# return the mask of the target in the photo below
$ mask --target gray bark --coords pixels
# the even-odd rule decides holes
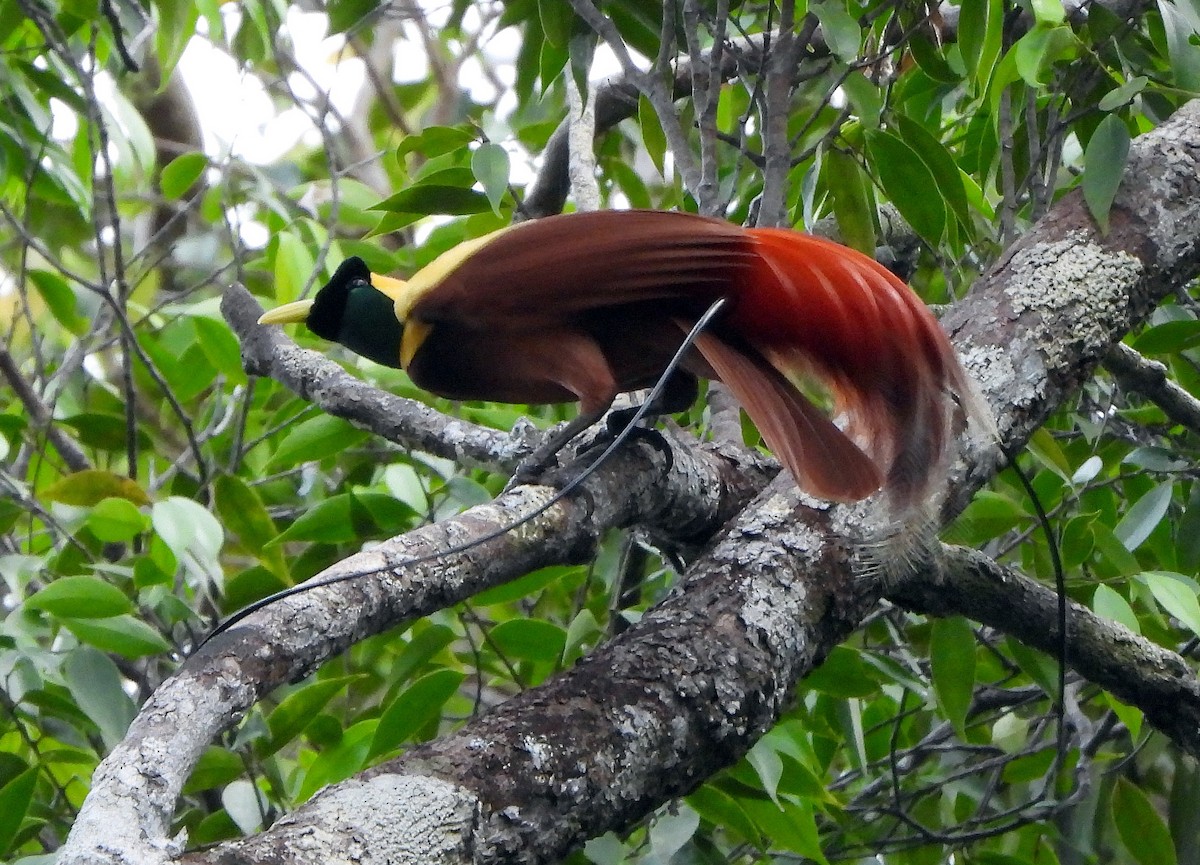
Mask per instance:
[[[787,707],[796,682],[857,627],[885,587],[862,576],[875,570],[864,554],[886,529],[870,504],[854,508],[821,506],[780,483],[757,497],[696,561],[671,597],[629,630],[542,687],[530,690],[454,733],[320,793],[290,816],[256,837],[183,857],[188,862],[549,862],[605,830],[622,828],[741,756]],[[601,528],[649,519],[666,531],[685,520],[692,540],[712,532],[729,510],[698,516],[695,507],[709,496],[700,479],[719,484],[721,506],[733,506],[761,481],[737,472],[731,453],[689,461],[692,449],[672,446],[673,461],[659,448],[643,443],[598,478],[586,496],[572,497],[481,555],[456,557],[432,573],[403,574],[314,592],[253,618],[195,656],[144,706],[127,739],[102,765],[60,862],[162,862],[176,852],[163,837],[189,761],[217,729],[231,724],[261,690],[298,677],[357,637],[421,612],[413,597],[453,599],[449,584],[481,586],[480,567],[515,576],[521,569],[583,555]],[[1127,182],[1117,197],[1110,234],[1100,237],[1077,192],[1065,196],[943,320],[993,408],[1004,439],[1016,447],[1089,376],[1113,345],[1161,299],[1200,271],[1200,102],[1193,102],[1132,147]],[[377,556],[395,564],[412,545],[445,543],[502,519],[505,507],[527,506],[546,493],[528,489],[455,523],[419,530]],[[995,450],[977,444],[963,453],[943,514],[953,514],[996,470]],[[913,586],[942,582],[941,556],[933,555],[896,592],[936,612],[965,611],[921,601]],[[1193,724],[1160,727],[1188,751],[1200,754],[1200,731]],[[995,580],[992,590],[1017,609],[1031,594],[1009,580]],[[1130,634],[1122,640],[1181,672],[1184,662]],[[1195,691],[1195,682],[1183,674],[1176,681],[1180,701]],[[1117,676],[1144,677],[1148,669],[1130,660]],[[1166,699],[1161,690],[1131,688],[1128,697]],[[1162,713],[1138,703],[1153,723]]]

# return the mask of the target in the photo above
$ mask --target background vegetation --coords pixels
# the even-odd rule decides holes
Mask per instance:
[[[449,247],[521,217],[558,210],[565,187],[542,159],[567,111],[569,79],[599,98],[595,159],[601,205],[718,212],[733,221],[818,228],[894,264],[930,303],[951,302],[1066,191],[1081,185],[1092,213],[1104,225],[1131,138],[1158,125],[1200,88],[1200,7],[1192,0],[1145,3],[973,0],[939,8],[894,2],[640,2],[394,3],[177,2],[0,0],[0,557],[5,617],[0,630],[0,858],[36,862],[63,843],[99,759],[120,740],[136,709],[217,618],[374,542],[491,498],[506,479],[384,441],[315,409],[272,380],[248,377],[216,303],[224,286],[240,280],[269,306],[311,293],[346,255],[362,255],[375,271],[409,273]],[[744,760],[622,834],[603,836],[575,855],[578,862],[893,861],[1200,863],[1200,771],[1132,708],[1072,676],[1067,701],[1071,748],[1057,763],[1053,661],[996,632],[959,618],[932,620],[885,605],[799,689],[794,709]],[[593,563],[548,569],[355,647],[304,682],[275,693],[204,755],[174,818],[195,846],[257,831],[317,791],[542,681],[636,618],[672,586],[676,573],[635,535],[611,537]],[[1102,373],[1036,435],[1021,459],[1060,539],[1071,598],[1186,656],[1200,635],[1200,492],[1195,465],[1197,428]],[[1026,493],[1007,471],[973,502],[948,535],[1050,581],[1049,553]],[[1128,345],[1164,365],[1184,397],[1200,393],[1198,302],[1180,291]],[[565,410],[449,403],[420,394],[401,374],[338,354],[362,378],[451,414],[506,430],[524,416],[549,424]],[[701,406],[685,419],[703,433],[710,418]]]

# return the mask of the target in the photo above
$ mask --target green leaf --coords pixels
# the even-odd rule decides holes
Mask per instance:
[[[1035,21],[1040,24],[1058,25],[1065,21],[1065,10],[1061,0],[1031,0]]]
[[[429,722],[440,716],[443,706],[456,692],[465,677],[461,672],[444,669],[429,674],[419,679],[399,695],[383,712],[370,747],[369,755],[373,757],[391,750],[409,739]]]
[[[629,860],[630,849],[611,832],[610,832],[587,841],[582,850],[586,860],[594,865],[625,865]]]
[[[746,753],[746,761],[754,770],[763,790],[772,801],[778,806],[780,802],[778,795],[778,786],[783,774],[783,761],[778,751],[766,739],[761,739]]]
[[[329,26],[331,34],[343,33],[357,28],[360,22],[365,23],[375,12],[379,8],[384,5],[383,0],[335,0],[328,4]]]
[[[570,663],[581,655],[585,644],[603,637],[604,632],[596,618],[590,609],[584,608],[572,620],[567,629],[562,659],[564,664]]]
[[[1128,509],[1125,515],[1113,530],[1115,535],[1129,551],[1134,551],[1144,542],[1163,520],[1166,515],[1172,500],[1174,483],[1167,480],[1153,488]]]
[[[1129,103],[1144,90],[1149,78],[1145,76],[1135,76],[1120,86],[1106,94],[1099,102],[1097,107],[1103,112],[1111,112]]]
[[[422,183],[407,188],[371,209],[389,211],[397,213],[425,215],[441,214],[450,215],[464,215],[486,212],[492,209],[487,196],[470,188]]]
[[[1090,558],[1095,548],[1095,538],[1091,527],[1096,518],[1096,514],[1084,514],[1071,519],[1063,529],[1060,544],[1064,564],[1068,569],[1078,567]]]
[[[1101,584],[1096,587],[1093,595],[1092,608],[1095,613],[1100,616],[1122,624],[1135,633],[1141,633],[1140,623],[1131,607],[1124,597],[1107,585]]]
[[[1133,339],[1132,346],[1136,351],[1147,354],[1157,354],[1174,353],[1200,345],[1200,321],[1193,319],[1181,319],[1167,322],[1150,327]]]
[[[283,699],[266,719],[271,738],[257,741],[256,753],[261,758],[273,753],[290,742],[306,728],[331,699],[361,677],[357,676],[345,676],[335,678],[319,680],[296,690]]]
[[[944,201],[940,195],[931,195],[929,191],[937,188],[936,180],[924,162],[913,149],[896,136],[881,130],[867,130],[867,140],[872,166],[876,172],[883,190],[908,223],[925,239],[935,244],[940,242],[945,232],[947,213]]]
[[[271,541],[272,545],[295,541],[310,541],[334,544],[352,541],[358,538],[353,519],[351,498],[349,494],[341,494],[329,498],[306,510],[289,526]]]
[[[1200,484],[1193,482],[1186,510],[1176,526],[1175,539],[1180,568],[1194,572],[1200,564]]]
[[[558,46],[547,39],[542,41],[540,48],[539,61],[539,75],[544,87],[549,87],[552,82],[558,79],[569,59],[569,45]]]
[[[1092,531],[1095,539],[1096,549],[1101,555],[1101,561],[1111,567],[1113,576],[1126,576],[1138,573],[1142,569],[1137,559],[1114,534],[1112,529],[1102,522],[1098,521],[1092,524]]]
[[[830,194],[833,210],[844,244],[873,257],[875,253],[875,212],[866,176],[858,162],[852,155],[836,150],[830,150],[823,155],[822,164],[826,186]]]
[[[1075,58],[1079,53],[1077,39],[1069,26],[1050,27],[1039,25],[1022,37],[1013,48],[1013,55],[1018,75],[1032,87],[1043,87],[1051,81],[1053,76],[1053,66],[1057,63]]]
[[[1138,467],[1153,472],[1177,472],[1185,470],[1191,467],[1191,462],[1177,450],[1158,446],[1145,446],[1135,448],[1126,455],[1122,461],[1125,464]]]
[[[26,600],[26,607],[44,611],[58,617],[103,618],[117,616],[131,611],[134,605],[122,591],[98,578],[89,576],[70,576],[59,578]]]
[[[1104,467],[1103,459],[1096,455],[1092,455],[1085,460],[1070,476],[1070,484],[1077,486],[1082,486],[1087,484],[1097,477]]]
[[[88,329],[88,321],[85,316],[79,314],[78,309],[77,297],[66,281],[59,275],[46,270],[30,269],[27,273],[29,280],[37,290],[56,321],[73,334],[80,337]]]
[[[158,13],[158,21],[155,29],[156,55],[159,68],[159,79],[165,84],[170,78],[188,42],[195,32],[195,26],[199,16],[199,10],[195,3],[180,3],[175,0],[155,0],[154,5]]]
[[[538,13],[545,39],[554,46],[560,48],[567,48],[574,26],[575,17],[570,3],[559,0],[538,0]]]
[[[673,812],[660,812],[650,825],[648,832],[649,849],[652,856],[657,857],[658,861],[666,863],[693,838],[700,824],[700,814],[685,804],[679,804]]]
[[[832,53],[845,63],[857,61],[862,41],[862,32],[858,21],[847,11],[846,4],[832,0],[828,2],[810,4],[809,9],[818,17],[826,43]]]
[[[278,470],[340,454],[357,445],[371,435],[367,431],[357,428],[344,420],[330,415],[320,415],[302,422],[291,429],[272,455],[268,463],[271,469]]]
[[[601,157],[600,164],[602,169],[629,200],[631,207],[637,209],[653,209],[653,204],[645,180],[625,162],[620,158],[608,159]]]
[[[63,624],[80,640],[106,652],[115,652],[129,658],[134,658],[170,652],[173,648],[160,634],[144,623],[128,615],[100,619],[63,618]]]
[[[70,505],[83,507],[94,506],[106,498],[119,497],[126,499],[137,505],[149,504],[148,496],[137,483],[126,477],[97,469],[89,469],[69,474],[43,490],[41,494],[42,498]]]
[[[976,647],[974,634],[967,620],[959,616],[934,620],[932,628],[930,654],[932,681],[940,706],[960,737],[965,739],[965,723],[975,685]]]
[[[1140,736],[1145,715],[1138,709],[1122,702],[1105,691],[1103,697],[1118,718],[1128,729],[1132,740],[1137,742]]]
[[[186,153],[177,157],[162,169],[160,180],[160,192],[168,200],[177,200],[187,193],[203,174],[208,165],[207,157],[202,153]]]
[[[376,531],[386,534],[395,534],[413,527],[414,520],[419,516],[410,506],[385,493],[367,492],[354,493],[355,516],[361,527],[371,532],[372,526],[362,526],[362,517],[368,518]]]
[[[454,631],[444,625],[423,625],[417,624],[408,643],[392,664],[390,671],[390,678],[396,682],[403,682],[455,640]]]
[[[489,637],[501,653],[507,657],[533,661],[556,662],[561,658],[566,642],[566,632],[560,626],[542,620],[532,619],[512,619],[501,623],[491,630]]]
[[[1139,575],[1139,579],[1149,588],[1155,599],[1162,608],[1188,628],[1196,635],[1200,635],[1200,603],[1197,599],[1196,584],[1183,575],[1166,571],[1147,571]]]
[[[969,505],[947,532],[947,539],[953,542],[977,546],[990,539],[996,537],[1028,520],[1030,516],[1020,502],[1006,494],[984,489],[974,497]]]
[[[343,543],[381,535],[390,535],[410,527],[414,513],[408,506],[384,493],[342,494],[330,497],[304,512],[288,527],[268,544],[268,548],[285,542],[298,541],[313,541],[325,543]]]
[[[257,492],[238,477],[230,475],[220,475],[214,481],[215,505],[226,530],[236,535],[244,546],[255,554],[261,554],[265,546],[277,536],[278,530]]]
[[[1028,446],[1031,453],[1048,468],[1065,480],[1069,483],[1073,475],[1071,465],[1059,444],[1051,433],[1043,427],[1038,429],[1031,437]]]
[[[0,854],[11,852],[11,848],[31,803],[39,771],[37,767],[30,767],[0,788]]]
[[[486,606],[511,602],[532,595],[549,585],[581,570],[578,566],[550,566],[532,572],[515,580],[484,590],[475,596],[473,603],[482,606]]]
[[[277,241],[274,264],[275,296],[279,302],[288,302],[296,300],[312,275],[315,267],[313,256],[303,241],[290,231],[281,231],[276,235]]]
[[[847,74],[842,84],[843,89],[858,121],[865,128],[871,129],[878,128],[883,105],[883,100],[880,85],[870,79],[860,71],[856,69]]]
[[[1157,4],[1166,37],[1168,53],[1175,80],[1175,85],[1185,90],[1200,91],[1200,54],[1195,43],[1197,34],[1200,30],[1200,10],[1188,0],[1161,0]]]
[[[123,498],[106,498],[95,505],[87,519],[87,526],[99,540],[106,543],[128,541],[147,528],[148,520],[133,503]]]
[[[581,26],[575,27],[568,44],[568,70],[572,77],[576,88],[582,100],[586,101],[589,97],[589,74],[593,64],[595,50],[599,37],[592,31],[580,22]]]
[[[1103,233],[1107,232],[1109,224],[1109,212],[1124,174],[1130,145],[1130,136],[1124,122],[1115,114],[1110,114],[1100,122],[1088,143],[1084,155],[1083,194],[1089,210]]]
[[[686,801],[706,820],[726,830],[732,830],[754,846],[759,846],[763,838],[740,804],[738,800],[719,789],[712,782],[702,786],[687,797]]]
[[[293,584],[289,574],[284,578],[264,566],[256,565],[226,577],[222,609],[231,612]]]
[[[1134,861],[1142,865],[1176,865],[1177,859],[1170,832],[1154,806],[1142,791],[1124,777],[1118,777],[1111,797],[1111,817],[1124,846]]]
[[[296,802],[303,802],[319,789],[329,784],[344,780],[360,770],[368,757],[378,720],[373,718],[356,723],[346,730],[340,741],[334,746],[322,752],[313,762],[305,775]]]
[[[397,157],[401,159],[409,153],[416,152],[427,158],[439,156],[465,147],[477,139],[476,131],[464,126],[432,126],[425,129],[420,133],[403,138],[396,150]]]
[[[1058,684],[1058,664],[1056,660],[1044,653],[1029,647],[1019,641],[1010,637],[1005,639],[1005,645],[1013,658],[1025,673],[1048,695],[1057,694]]]
[[[84,412],[63,419],[62,423],[75,429],[81,443],[87,446],[114,453],[124,454],[127,449],[127,430],[126,419],[122,416],[100,412]],[[150,441],[146,433],[139,428],[135,435],[140,448],[149,447]]]
[[[778,845],[824,865],[829,865],[823,853],[812,807],[809,803],[794,803],[784,800],[777,806],[771,801],[747,799],[741,801],[742,807],[764,836],[770,838],[773,846]]]
[[[810,673],[804,680],[804,686],[839,698],[864,697],[877,693],[879,685],[878,680],[864,663],[858,650],[844,646],[837,646],[830,653],[824,662]]]
[[[183,789],[183,793],[188,794],[223,786],[242,775],[246,767],[242,758],[227,749],[211,746],[204,751]]]
[[[643,95],[638,98],[638,119],[643,145],[660,175],[665,176],[665,155],[667,147],[667,139],[657,115],[649,100]]]
[[[493,143],[484,143],[472,153],[471,169],[476,179],[482,186],[493,211],[499,215],[499,205],[507,190],[510,164],[508,153],[501,145]]]
[[[897,115],[896,120],[897,128],[903,140],[924,163],[935,180],[937,190],[945,204],[948,214],[955,216],[964,228],[970,228],[971,220],[963,176],[948,149],[926,127],[903,115]]]
[[[197,343],[208,361],[234,384],[246,383],[247,377],[242,365],[240,347],[235,336],[225,324],[203,316],[195,316],[192,320],[197,333]]]
[[[63,668],[65,683],[76,703],[98,727],[105,745],[110,749],[122,740],[136,713],[136,708],[124,690],[121,676],[116,666],[108,656],[90,647],[79,647],[69,653]]]
[[[943,55],[942,51],[925,35],[918,32],[911,35],[907,43],[914,59],[927,76],[940,83],[957,84],[962,77],[955,73]]]
[[[221,525],[207,509],[195,501],[177,495],[152,505],[151,518],[154,530],[171,551],[179,563],[199,572],[213,581],[219,581],[222,573],[219,556],[224,540],[224,531]]]
[[[243,835],[248,836],[254,834],[261,828],[265,805],[262,796],[252,782],[242,777],[230,783],[221,793],[221,802],[226,811],[236,824]]]
[[[994,70],[995,63],[1000,51],[1003,25],[1003,3],[999,0],[963,0],[959,20],[958,42],[966,69],[978,92],[985,90]]]

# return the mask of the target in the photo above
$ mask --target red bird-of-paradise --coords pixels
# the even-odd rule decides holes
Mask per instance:
[[[922,504],[943,479],[955,435],[969,416],[991,425],[941,326],[910,288],[874,260],[843,246],[788,229],[746,229],[723,221],[684,213],[645,211],[603,211],[563,215],[515,225],[451,249],[405,281],[370,273],[361,259],[348,259],[315,297],[266,312],[262,323],[305,321],[311,331],[384,365],[405,369],[417,386],[444,397],[531,404],[578,400],[585,420],[598,418],[620,393],[648,387],[661,375],[695,321],[719,298],[726,306],[697,340],[668,387],[662,410],[682,410],[694,399],[696,377],[724,381],[801,489],[826,500],[854,502],[882,489],[899,512]],[[817,406],[803,389],[815,380],[832,398],[829,412]]]

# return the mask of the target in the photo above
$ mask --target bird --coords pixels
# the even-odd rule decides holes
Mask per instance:
[[[603,416],[618,395],[654,385],[698,318],[719,299],[725,305],[689,350],[655,408],[665,414],[691,406],[700,378],[724,382],[759,430],[761,437],[801,490],[827,502],[855,502],[881,492],[898,513],[920,507],[943,484],[954,442],[970,419],[989,424],[987,409],[936,318],[910,287],[873,259],[853,249],[796,230],[742,227],[714,217],[672,211],[601,210],[563,214],[515,224],[451,248],[405,280],[373,273],[359,257],[347,258],[315,296],[267,311],[261,324],[304,322],[311,332],[380,364],[405,370],[416,386],[444,398],[526,404],[579,402],[580,416],[564,431],[566,440]]]

